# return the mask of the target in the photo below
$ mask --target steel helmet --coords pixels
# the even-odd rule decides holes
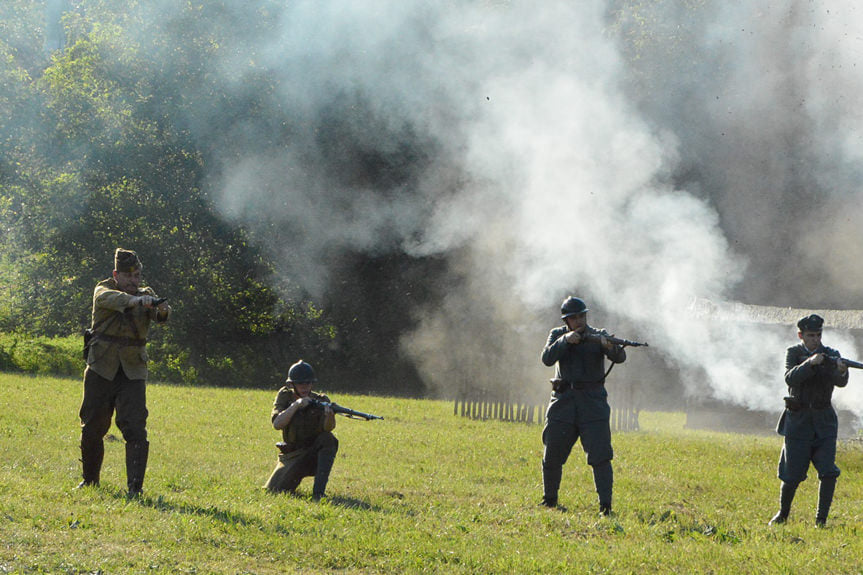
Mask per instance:
[[[568,296],[563,302],[561,306],[561,319],[564,319],[568,317],[589,311],[586,304],[582,299],[572,296]]]
[[[288,375],[286,382],[291,384],[298,383],[313,383],[317,381],[313,368],[310,364],[301,359],[289,368]]]

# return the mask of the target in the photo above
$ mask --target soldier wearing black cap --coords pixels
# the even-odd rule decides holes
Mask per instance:
[[[777,425],[777,432],[785,437],[778,468],[778,476],[782,482],[780,494],[780,510],[770,521],[771,525],[786,523],[797,487],[806,477],[810,462],[815,466],[820,481],[816,525],[825,526],[840,470],[835,464],[836,446],[838,431],[838,417],[830,402],[834,387],[844,387],[848,381],[848,370],[838,351],[825,346],[821,343],[823,319],[815,313],[800,319],[797,324],[800,344],[787,348],[785,380],[790,394],[785,399],[786,406]]]
[[[607,515],[611,512],[613,479],[611,460],[613,456],[610,427],[610,408],[605,387],[605,357],[613,363],[623,363],[626,358],[625,349],[608,341],[605,337],[609,333],[587,325],[587,306],[581,298],[569,297],[562,303],[561,316],[566,325],[551,329],[542,355],[542,362],[548,366],[556,366],[555,377],[552,381],[553,391],[546,413],[546,422],[542,437],[545,448],[542,463],[544,490],[542,504],[549,507],[557,506],[562,469],[576,441],[580,438],[583,450],[587,455],[587,462],[593,469],[594,480],[601,515]],[[600,337],[587,340],[586,335],[596,335]]]
[[[81,422],[81,457],[84,478],[78,486],[98,485],[104,453],[103,438],[110,428],[112,416],[116,410],[116,423],[125,439],[128,494],[135,497],[141,493],[148,459],[146,388],[148,355],[145,347],[151,321],[166,322],[171,309],[164,301],[158,303],[156,294],[151,287],[141,287],[142,264],[135,251],[116,248],[112,276],[98,283],[94,291],[92,308],[91,337],[85,353],[87,365],[85,370],[83,399],[79,414]]]
[[[338,441],[332,432],[336,424],[334,412],[329,405],[323,406],[316,402],[331,403],[328,397],[311,391],[312,385],[317,381],[312,365],[300,360],[290,367],[286,383],[278,392],[271,414],[273,428],[282,431],[283,441],[277,444],[280,451],[277,465],[264,487],[272,492],[294,492],[304,477],[314,477],[312,496],[316,501],[324,497],[329,477],[338,449]]]

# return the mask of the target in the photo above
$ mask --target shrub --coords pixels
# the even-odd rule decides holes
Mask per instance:
[[[20,372],[42,375],[80,376],[85,366],[81,356],[82,339],[80,335],[53,338],[44,336],[35,336],[19,333],[0,333],[0,369],[5,371]]]

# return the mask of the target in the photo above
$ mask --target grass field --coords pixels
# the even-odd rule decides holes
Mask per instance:
[[[78,380],[0,375],[0,573],[419,573],[860,573],[863,569],[863,450],[859,442],[842,442],[837,461],[843,471],[827,530],[813,528],[818,479],[812,477],[800,487],[789,525],[772,529],[765,524],[776,510],[779,483],[774,474],[781,441],[778,436],[748,436],[685,430],[683,414],[642,413],[640,431],[615,435],[615,515],[599,518],[590,472],[578,447],[564,469],[560,510],[541,509],[540,426],[474,421],[453,416],[451,403],[332,394],[332,399],[348,407],[385,416],[385,421],[338,420],[339,453],[325,500],[312,502],[310,480],[304,480],[298,496],[272,496],[259,489],[275,463],[278,434],[269,426],[269,410],[276,392],[149,385],[151,459],[143,499],[126,501],[122,442],[115,427],[110,432],[100,488],[73,489],[79,479],[77,411],[82,390]]]

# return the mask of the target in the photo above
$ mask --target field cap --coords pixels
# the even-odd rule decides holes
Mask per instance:
[[[114,269],[119,272],[123,272],[128,273],[140,268],[142,264],[136,253],[131,250],[126,250],[121,248],[117,248],[114,257]]]
[[[824,322],[823,318],[814,313],[810,315],[802,318],[797,322],[797,326],[800,332],[818,332],[822,331],[822,327]]]

